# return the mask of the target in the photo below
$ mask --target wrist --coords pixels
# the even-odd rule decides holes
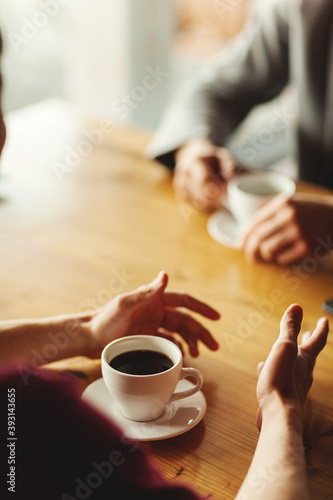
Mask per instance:
[[[300,404],[296,401],[287,401],[283,400],[278,396],[273,396],[270,401],[261,408],[262,420],[262,429],[272,426],[282,428],[302,436],[304,427],[304,415]]]
[[[96,356],[96,342],[92,334],[91,321],[95,314],[94,312],[80,313],[61,317],[61,322],[59,325],[60,316],[58,317],[53,327],[58,332],[60,324],[62,323],[62,330],[64,338],[63,344],[66,351],[61,353],[60,358],[65,357],[81,356],[94,357],[94,353]]]
[[[97,313],[93,312],[85,315],[79,318],[79,323],[81,346],[81,353],[89,357],[93,358],[100,355],[101,351],[101,347],[96,337],[94,325],[94,319]]]

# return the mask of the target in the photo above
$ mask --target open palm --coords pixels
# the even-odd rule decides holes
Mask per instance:
[[[325,317],[319,320],[313,332],[303,333],[301,345],[297,346],[297,338],[300,331],[303,313],[299,305],[294,304],[287,309],[281,321],[281,326],[279,338],[273,346],[265,363],[258,364],[259,377],[257,387],[257,396],[259,407],[257,418],[257,425],[260,431],[261,425],[262,411],[266,404],[274,397],[282,398],[289,407],[295,409],[301,416],[303,413],[303,407],[309,390],[312,384],[313,371],[316,359],[326,343],[328,332],[328,321]]]

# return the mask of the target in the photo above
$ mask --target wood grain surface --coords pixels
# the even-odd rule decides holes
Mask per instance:
[[[320,262],[310,258],[294,268],[283,268],[262,263],[248,263],[239,251],[220,245],[211,239],[206,229],[208,216],[176,201],[173,194],[171,174],[160,165],[144,158],[143,151],[149,139],[149,133],[115,125],[114,130],[101,134],[98,145],[82,147],[88,131],[101,130],[101,121],[87,120],[79,116],[63,102],[50,101],[12,115],[8,121],[8,142],[2,165],[4,177],[0,190],[1,236],[0,246],[1,260],[0,314],[2,319],[45,316],[88,309],[94,304],[101,306],[119,292],[127,291],[153,279],[161,268],[168,272],[171,288],[183,289],[208,302],[223,314],[218,323],[204,322],[220,342],[220,350],[213,353],[202,347],[199,359],[185,358],[185,363],[201,370],[204,377],[203,391],[208,403],[207,413],[199,425],[182,436],[146,445],[154,461],[166,476],[190,485],[202,495],[220,500],[234,498],[248,469],[259,436],[255,425],[256,407],[256,367],[259,360],[264,360],[277,336],[281,316],[289,303],[298,302],[304,307],[303,331],[314,328],[317,319],[323,315],[322,302],[333,295],[333,261],[327,257]],[[332,386],[333,341],[331,336],[317,363],[314,382],[307,406],[306,442],[309,473],[313,498],[317,500],[333,498],[333,409]],[[82,155],[74,168],[65,159],[72,147],[76,151],[81,147]],[[95,360],[88,380],[101,376]],[[90,360],[78,359],[73,366],[83,368]],[[59,164],[68,166],[66,173],[59,177]],[[302,190],[312,190],[312,186],[302,185]],[[72,359],[60,365],[71,367]]]

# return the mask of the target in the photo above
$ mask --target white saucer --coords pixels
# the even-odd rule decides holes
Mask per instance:
[[[211,237],[219,243],[228,246],[232,248],[239,248],[236,244],[236,240],[240,231],[240,227],[239,226],[233,217],[230,212],[225,209],[220,209],[211,215],[208,221],[207,226],[208,231]]]
[[[91,404],[116,423],[124,432],[130,438],[142,441],[149,441],[160,440],[177,436],[188,431],[199,423],[205,414],[207,406],[205,398],[202,392],[200,391],[189,397],[168,404],[162,416],[153,421],[147,422],[137,422],[129,420],[122,415],[112,397],[105,385],[102,377],[88,386],[83,393],[82,398]],[[189,381],[184,379],[179,382],[175,391],[183,391],[193,386]]]

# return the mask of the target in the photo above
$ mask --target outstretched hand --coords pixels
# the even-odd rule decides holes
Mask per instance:
[[[141,334],[162,336],[173,341],[181,348],[181,344],[173,337],[176,332],[187,343],[191,356],[198,356],[198,345],[199,341],[212,350],[218,349],[218,344],[207,329],[187,312],[183,308],[201,315],[212,320],[220,319],[220,314],[208,305],[182,291],[166,290],[168,275],[164,272],[160,272],[155,280],[148,284],[140,287],[134,291],[117,296],[94,314],[88,327],[93,351],[98,355],[105,345],[114,340],[124,336]]]
[[[307,332],[303,334],[301,344],[297,346],[297,339],[300,331],[303,314],[302,309],[299,305],[294,304],[287,309],[281,321],[279,337],[273,346],[265,363],[260,363],[258,367],[259,377],[257,387],[257,396],[259,407],[257,417],[257,426],[260,431],[264,411],[277,397],[287,409],[295,410],[297,416],[303,421],[303,406],[312,383],[312,377],[316,359],[326,343],[329,327],[327,318],[320,318],[313,332]]]

